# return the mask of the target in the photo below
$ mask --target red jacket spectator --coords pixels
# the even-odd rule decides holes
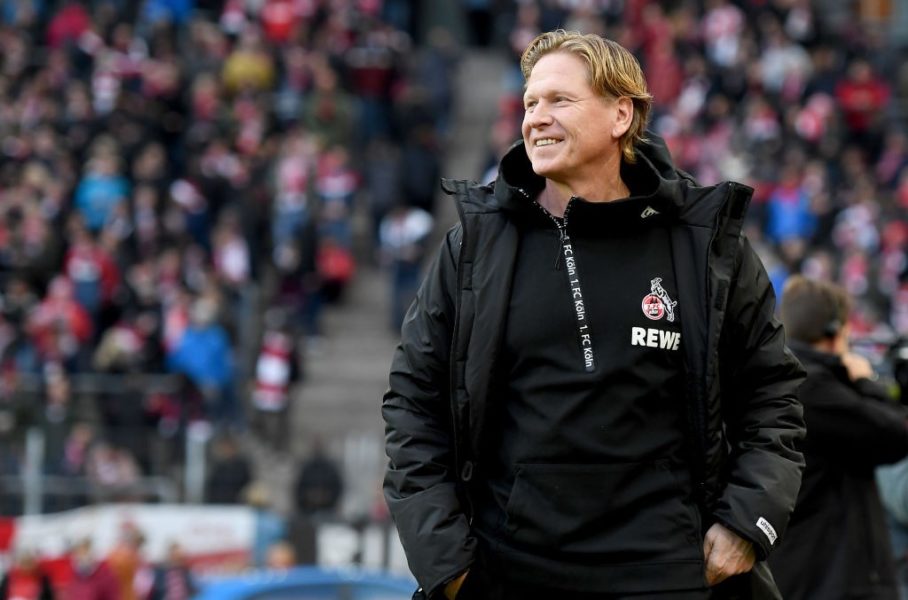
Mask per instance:
[[[289,41],[300,21],[300,16],[291,0],[268,0],[261,13],[263,31],[267,40],[275,44],[283,44]]]
[[[69,572],[66,581],[61,585],[60,594],[61,600],[121,600],[118,584],[114,574],[104,562],[97,561],[92,555],[91,541],[86,539],[81,542],[73,549],[69,565]]]
[[[78,344],[85,344],[92,336],[92,324],[90,316],[84,308],[74,299],[72,283],[65,276],[58,276],[51,282],[48,294],[31,316],[29,324],[31,335],[39,350],[44,356],[57,357],[70,354],[69,350],[74,350],[63,338],[70,338]]]
[[[49,577],[40,566],[34,556],[27,554],[20,558],[18,562],[10,568],[0,581],[0,600],[55,600]]]
[[[890,92],[889,86],[881,79],[873,73],[871,66],[866,61],[858,60],[850,65],[847,78],[837,85],[835,96],[843,112],[843,116],[848,129],[853,133],[862,133],[868,131],[872,126],[875,118],[878,118],[889,100]]]
[[[647,78],[650,91],[656,102],[664,106],[669,106],[676,101],[684,84],[682,66],[676,55],[675,49],[670,40],[663,40],[653,44],[651,51],[647,55]]]
[[[47,36],[47,43],[52,48],[57,48],[68,42],[75,42],[90,27],[91,19],[85,8],[80,2],[67,2],[53,18],[48,25]]]

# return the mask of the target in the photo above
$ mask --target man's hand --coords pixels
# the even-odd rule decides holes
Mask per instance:
[[[753,546],[749,541],[743,539],[719,523],[715,523],[707,531],[704,542],[704,555],[706,563],[706,579],[709,586],[716,585],[731,576],[747,572],[753,568],[756,556]]]
[[[454,600],[456,597],[469,571],[469,569],[447,583],[444,588],[444,595],[449,600]]]
[[[841,356],[841,360],[847,371],[849,378],[853,381],[864,378],[870,379],[874,378],[874,372],[871,364],[868,359],[860,355],[851,352],[847,352]]]

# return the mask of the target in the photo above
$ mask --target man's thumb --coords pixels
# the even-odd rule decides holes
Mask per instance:
[[[714,546],[715,540],[712,530],[709,530],[704,538],[703,549],[704,558],[708,558]]]

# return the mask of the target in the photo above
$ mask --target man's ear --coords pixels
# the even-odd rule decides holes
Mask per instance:
[[[634,115],[634,109],[633,102],[629,97],[623,96],[615,99],[616,117],[612,134],[613,138],[618,139],[622,137],[628,130],[632,123]]]

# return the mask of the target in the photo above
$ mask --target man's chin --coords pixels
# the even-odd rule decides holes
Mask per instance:
[[[548,161],[531,161],[531,165],[534,172],[538,175],[544,177],[549,178],[557,173],[557,169],[553,168],[553,165]]]

